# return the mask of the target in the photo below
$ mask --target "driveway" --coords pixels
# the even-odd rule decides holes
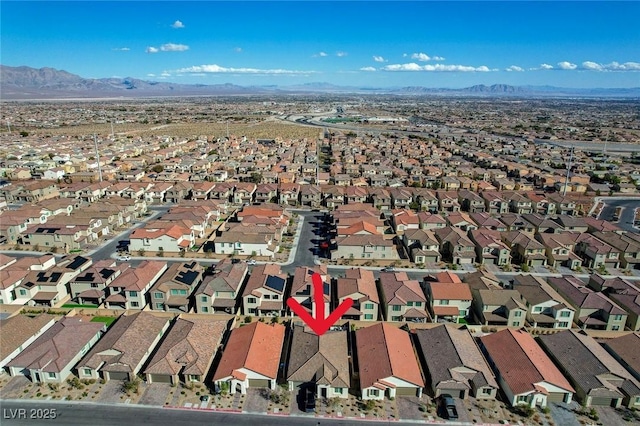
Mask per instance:
[[[98,402],[109,403],[123,403],[126,399],[126,393],[122,391],[123,382],[119,380],[110,380],[105,383],[102,390],[96,399]]]
[[[249,413],[267,413],[268,400],[264,396],[264,390],[260,388],[248,388],[245,402],[243,407],[243,411]]]
[[[167,398],[169,394],[172,389],[171,385],[167,383],[149,383],[151,384],[141,385],[141,389],[143,385],[144,387],[143,394],[139,402],[141,404],[145,405],[164,406]]]

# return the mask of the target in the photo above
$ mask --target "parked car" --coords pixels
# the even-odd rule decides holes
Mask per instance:
[[[316,399],[314,391],[308,388],[306,389],[305,408],[305,412],[310,413],[311,413],[315,412],[316,404]]]
[[[385,267],[381,269],[381,272],[395,272],[395,268],[390,266],[386,267]]]
[[[454,399],[451,395],[447,394],[440,395],[439,406],[442,417],[450,420],[454,420],[458,419],[458,414]]]
[[[130,256],[128,255],[120,255],[122,256],[118,256],[117,259],[119,261],[128,261],[130,260]]]
[[[250,265],[256,265],[256,261],[253,259],[249,259],[248,261],[247,259],[247,264]]]

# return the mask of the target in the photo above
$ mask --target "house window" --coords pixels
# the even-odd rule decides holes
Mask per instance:
[[[415,302],[415,307],[420,307],[422,306],[422,302],[418,301]]]
[[[162,292],[154,292],[154,298],[157,299],[163,299],[164,295]]]
[[[364,305],[364,309],[370,310],[374,309],[374,307],[373,303],[367,303]]]
[[[571,313],[570,311],[562,311],[560,315],[561,317],[566,318],[570,317]]]
[[[440,300],[439,303],[441,305],[449,305],[449,300]]]
[[[204,306],[206,307],[202,307],[201,311],[204,313],[208,313],[209,311],[208,307]]]
[[[402,321],[402,317],[400,316],[392,316],[391,319],[391,321]]]
[[[336,388],[335,387],[334,392],[338,394],[342,394],[343,392],[343,388]]]
[[[407,304],[408,307],[412,307],[414,306],[414,302],[412,301],[408,301]]]
[[[518,395],[516,399],[516,403],[528,402],[527,401],[527,396],[525,395]]]
[[[247,299],[247,303],[249,304],[253,304],[257,303],[257,299],[254,297],[250,297]]]
[[[156,303],[156,309],[163,310],[164,308],[164,304],[162,303]]]
[[[189,381],[193,381],[195,382],[199,381],[199,376],[197,375],[188,375],[188,379]]]
[[[83,374],[87,376],[93,375],[92,374],[92,370],[90,368],[87,368],[83,369]]]
[[[401,305],[392,305],[392,311],[397,312],[401,311]]]
[[[21,296],[25,296],[27,293],[25,289],[20,289],[19,292]]]
[[[558,325],[559,328],[567,328],[568,326],[568,322],[559,322]]]
[[[521,317],[522,315],[522,311],[515,311],[514,314],[515,317]]]
[[[623,316],[619,314],[615,315],[614,316],[614,321],[621,321]]]
[[[170,292],[171,295],[187,295],[187,290],[183,289],[171,289]]]
[[[365,320],[373,320],[373,314],[365,314],[364,317]]]
[[[256,309],[254,308],[250,308],[249,310],[248,308],[248,313],[251,314],[256,314]]]
[[[48,372],[47,374],[48,378],[56,378],[56,373],[54,372]]]
[[[279,296],[277,295],[272,295],[272,300],[278,300],[279,298]]]
[[[270,300],[271,298],[272,297],[268,294],[264,294],[263,297],[265,300]]]
[[[136,291],[130,291],[129,294],[130,297],[136,297],[138,296],[138,292]]]
[[[518,321],[514,321],[513,323],[512,321],[512,326],[514,327],[518,327],[520,326],[520,322]]]
[[[379,395],[379,390],[377,389],[369,389],[368,392],[368,396],[378,397]]]
[[[542,308],[543,307],[537,306],[535,308],[534,306],[533,312],[537,313],[541,312]]]
[[[464,317],[468,316],[467,315],[467,310],[461,309],[463,310],[459,310],[459,316]]]
[[[612,326],[612,331],[618,331],[620,330],[620,326],[614,325],[616,326]]]
[[[97,283],[91,283],[91,288],[98,288],[99,286],[99,284]]]
[[[492,393],[492,389],[488,388],[482,388],[482,394],[485,395],[490,395]]]
[[[206,303],[208,300],[207,296],[202,296],[201,299],[202,302]]]
[[[132,301],[131,303],[131,307],[135,308],[139,307],[139,302],[135,301]]]

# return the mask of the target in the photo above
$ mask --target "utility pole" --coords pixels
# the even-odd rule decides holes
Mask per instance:
[[[567,171],[564,188],[563,189],[563,196],[567,196],[566,195],[567,186],[569,182],[569,177],[571,166],[571,165],[573,154],[574,147],[572,145],[570,152],[570,156],[567,167]]]
[[[97,138],[95,132],[94,134],[94,142],[96,154],[96,158],[98,166],[99,176],[99,182],[102,182],[102,174],[100,162],[99,152],[97,142]]]
[[[8,132],[11,133],[10,121],[8,119],[7,122]]]
[[[113,140],[115,138],[114,131],[113,122],[113,118],[111,121],[110,119],[111,129],[111,136]]]

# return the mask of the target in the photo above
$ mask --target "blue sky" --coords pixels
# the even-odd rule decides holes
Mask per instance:
[[[72,1],[65,2],[1,1],[0,61],[3,65],[59,68],[86,77],[133,77],[149,80],[185,83],[256,85],[289,85],[315,82],[376,87],[420,86],[457,88],[478,84],[550,85],[566,87],[640,87],[640,2],[473,2],[329,1],[135,2]]]

